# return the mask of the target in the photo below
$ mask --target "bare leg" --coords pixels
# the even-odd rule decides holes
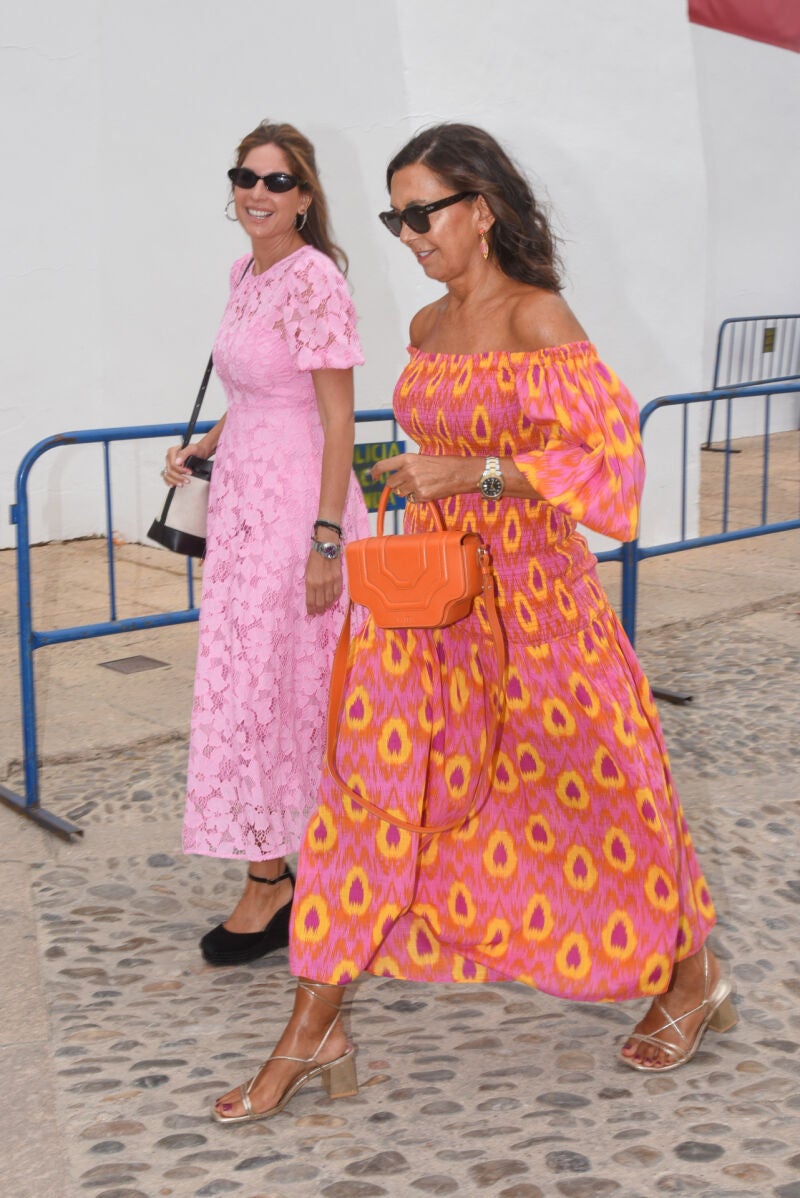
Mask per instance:
[[[708,947],[704,946],[699,951],[681,961],[675,963],[667,992],[652,1003],[649,1009],[621,1050],[622,1056],[633,1063],[658,1070],[676,1063],[677,1055],[666,1050],[666,1045],[674,1045],[682,1056],[694,1043],[701,1026],[709,1021],[710,1010],[708,1000],[713,997],[720,981],[720,967],[718,961]],[[636,1038],[639,1036],[652,1036],[658,1043]],[[669,1025],[668,1019],[676,1021],[678,1028]],[[725,1020],[720,1016],[717,1022],[721,1023]],[[723,1001],[716,1004],[722,1009]],[[720,1026],[716,1030],[727,1030]],[[736,1020],[731,1011],[731,1019]]]
[[[264,885],[254,881],[248,876],[245,881],[245,888],[234,910],[223,926],[229,931],[236,934],[261,932],[277,912],[292,900],[292,882],[288,877],[274,885]],[[248,873],[258,877],[273,879],[280,877],[286,869],[283,857],[267,861],[249,862]]]
[[[283,858],[250,863],[243,893],[229,919],[205,934],[200,941],[201,954],[209,964],[216,966],[237,965],[254,961],[267,954],[286,947],[289,942],[289,926],[293,893],[293,878],[286,868]]]
[[[272,1057],[262,1067],[249,1087],[238,1086],[221,1097],[215,1104],[215,1114],[223,1121],[246,1114],[247,1108],[242,1095],[245,1089],[254,1115],[263,1114],[281,1106],[283,1098],[297,1078],[308,1072],[311,1065],[324,1065],[343,1057],[350,1048],[340,1018],[340,1011],[345,995],[345,987],[317,983],[306,979],[299,979],[295,995],[293,1013],[277,1044]],[[284,1060],[277,1057],[293,1057],[301,1060]]]

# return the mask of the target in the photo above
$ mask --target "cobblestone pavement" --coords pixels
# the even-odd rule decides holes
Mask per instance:
[[[177,847],[186,745],[175,743],[43,771],[47,805],[86,827],[85,844],[60,848],[56,860],[30,862],[34,920],[47,1008],[56,1118],[65,1149],[63,1194],[107,1198],[212,1198],[361,1198],[489,1195],[498,1198],[658,1198],[663,1194],[718,1198],[800,1198],[800,1005],[797,762],[799,604],[781,601],[768,610],[649,635],[641,657],[654,685],[693,693],[689,705],[660,707],[693,835],[721,916],[713,944],[736,980],[739,1024],[724,1037],[709,1033],[691,1065],[663,1076],[643,1076],[616,1062],[615,1051],[642,1005],[588,1005],[559,1002],[518,985],[429,986],[365,977],[355,989],[350,1016],[361,1086],[358,1097],[331,1102],[313,1082],[274,1120],[226,1129],[209,1121],[212,1098],[250,1075],[270,1051],[286,1016],[292,985],[284,952],[243,969],[211,969],[198,956],[197,938],[229,911],[241,881],[239,865],[181,856]],[[44,1198],[33,1175],[4,1198]],[[100,856],[91,846],[111,826],[115,849]]]

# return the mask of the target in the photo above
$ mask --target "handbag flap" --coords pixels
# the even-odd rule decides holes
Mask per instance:
[[[379,626],[385,628],[434,627],[447,625],[469,614],[475,597],[481,592],[482,582],[478,553],[481,541],[477,535],[460,531],[369,537],[345,547],[350,595],[354,602],[368,608]]]

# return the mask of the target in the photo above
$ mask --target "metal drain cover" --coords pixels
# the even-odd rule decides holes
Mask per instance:
[[[97,664],[124,674],[130,674],[142,671],[168,667],[168,663],[142,655],[135,655],[130,657],[99,663]]]

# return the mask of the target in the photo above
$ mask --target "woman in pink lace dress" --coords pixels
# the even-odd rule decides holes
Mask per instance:
[[[199,442],[167,452],[167,485],[187,485],[186,456],[215,457],[210,493],[183,841],[186,852],[248,861],[245,889],[232,915],[202,938],[204,959],[215,965],[243,963],[287,945],[294,879],[283,858],[298,849],[306,821],[315,808],[321,768],[329,671],[346,603],[341,554],[342,541],[368,533],[365,504],[351,467],[354,435],[352,367],[363,362],[353,306],[339,264],[345,260],[329,233],[327,210],[311,144],[291,125],[261,123],[238,147],[229,204],[251,241],[251,252],[232,265],[230,296],[213,349],[215,368],[226,390],[227,414]]]
[[[470,615],[443,629],[383,630],[370,618],[352,639],[337,746],[337,767],[348,786],[386,814],[381,819],[325,777],[300,853],[289,965],[299,979],[293,1012],[272,1056],[253,1079],[218,1099],[213,1116],[225,1124],[275,1115],[309,1079],[321,1077],[332,1097],[357,1091],[354,1056],[339,1017],[346,984],[365,970],[386,977],[472,985],[505,979],[579,1002],[645,998],[650,1006],[621,1049],[622,1064],[653,1073],[676,1068],[692,1059],[707,1029],[724,1030],[735,1022],[728,983],[706,941],[716,917],[675,789],[651,690],[596,576],[595,561],[577,522],[624,541],[636,533],[643,474],[637,407],[561,297],[552,234],[529,186],[497,142],[481,129],[453,123],[425,130],[388,165],[391,208],[381,218],[444,292],[411,320],[409,358],[393,393],[396,416],[421,449],[374,465],[408,501],[405,529],[421,534],[433,528],[431,505],[437,501],[447,527],[476,531],[489,548],[508,654],[504,715],[494,744],[487,742],[497,665],[482,598]],[[490,753],[490,787],[471,815],[470,788]],[[448,825],[461,813],[462,823],[440,834],[420,835],[407,825]]]

